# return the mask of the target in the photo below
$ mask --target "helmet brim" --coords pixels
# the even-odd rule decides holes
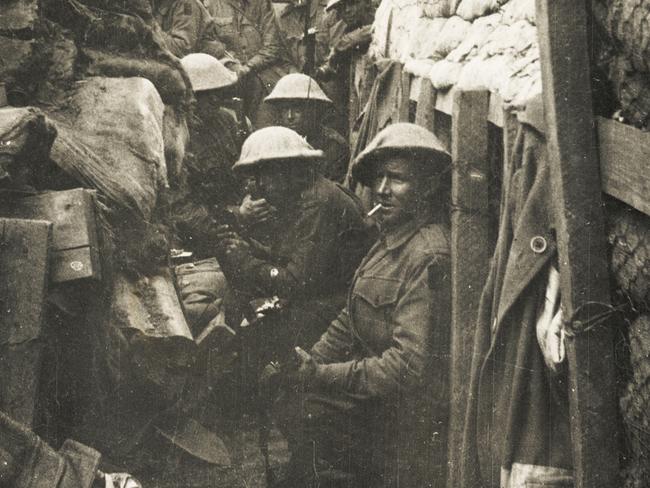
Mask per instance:
[[[332,100],[328,99],[319,98],[303,97],[286,97],[282,96],[278,97],[273,97],[270,95],[264,99],[265,104],[266,103],[272,104],[278,102],[307,102],[316,104],[322,106],[333,106]]]
[[[447,152],[430,148],[420,147],[383,147],[381,148],[376,148],[367,153],[361,153],[353,162],[351,170],[353,178],[365,186],[370,187],[374,176],[374,171],[376,164],[392,157],[404,157],[411,160],[426,161],[430,161],[431,167],[426,170],[434,174],[439,174],[444,172],[451,166],[451,157]]]
[[[295,162],[302,161],[308,164],[313,165],[323,160],[324,158],[324,154],[322,150],[305,150],[298,154],[285,156],[245,159],[240,160],[235,163],[232,168],[233,172],[240,174],[248,174],[254,172],[261,167],[284,162]]]

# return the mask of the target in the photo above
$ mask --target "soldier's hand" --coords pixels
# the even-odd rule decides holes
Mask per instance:
[[[242,224],[247,225],[251,225],[267,221],[275,213],[275,208],[268,203],[264,198],[254,200],[250,194],[245,196],[239,208],[238,217],[242,220]]]
[[[297,369],[292,371],[287,374],[287,380],[291,383],[306,385],[310,383],[316,373],[317,365],[315,361],[311,355],[299,347],[295,347],[295,352],[298,363]]]
[[[372,28],[371,24],[366,26],[363,26],[341,36],[335,47],[336,52],[344,52],[354,48],[360,46],[370,43],[372,39]]]
[[[248,251],[250,247],[249,243],[244,240],[237,232],[233,231],[229,225],[219,225],[216,229],[217,248],[221,253],[232,254],[237,252]]]
[[[243,80],[251,73],[251,69],[248,65],[244,64],[240,64],[238,63],[233,65],[230,69],[236,73],[238,81],[242,81]]]

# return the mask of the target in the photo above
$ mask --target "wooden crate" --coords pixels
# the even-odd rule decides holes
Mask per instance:
[[[0,409],[16,420],[28,426],[32,425],[36,406],[43,345],[42,334],[52,228],[51,222],[27,220],[0,219]]]
[[[53,234],[50,273],[50,282],[59,283],[88,278],[101,279],[96,222],[94,206],[94,191],[81,189],[51,192],[15,199],[2,205],[0,215],[5,217],[46,220],[53,223]]]

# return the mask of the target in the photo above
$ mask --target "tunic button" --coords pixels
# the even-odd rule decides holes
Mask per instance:
[[[532,238],[530,242],[530,246],[533,252],[540,254],[544,252],[547,248],[547,242],[545,238],[541,236],[536,236]]]

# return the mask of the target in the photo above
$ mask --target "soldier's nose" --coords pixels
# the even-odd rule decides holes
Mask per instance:
[[[388,193],[389,186],[388,181],[388,176],[383,176],[379,183],[377,190],[378,195],[379,194],[384,194]]]

